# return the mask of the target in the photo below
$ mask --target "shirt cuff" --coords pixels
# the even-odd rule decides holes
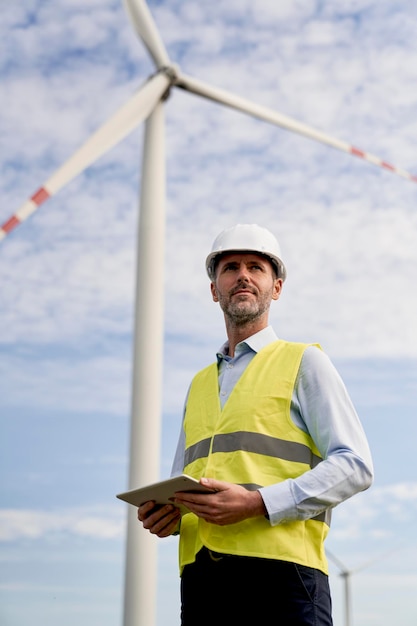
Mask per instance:
[[[272,526],[285,522],[297,520],[297,508],[291,490],[291,480],[285,480],[283,482],[260,488],[259,491],[264,502],[267,512],[267,516]]]

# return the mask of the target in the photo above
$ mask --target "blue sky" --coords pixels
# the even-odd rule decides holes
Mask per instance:
[[[218,231],[237,222],[258,222],[276,232],[288,270],[288,282],[270,318],[279,335],[288,340],[319,341],[340,370],[364,424],[374,456],[376,475],[374,487],[336,509],[327,546],[352,573],[354,626],[415,626],[417,476],[414,449],[416,439],[417,375],[417,245],[417,185],[356,158],[174,89],[166,104],[167,148],[167,231],[165,261],[165,324],[161,478],[168,475],[179,429],[184,396],[193,373],[210,361],[224,338],[222,316],[211,299],[203,262]],[[0,385],[1,401],[0,616],[3,626],[80,626],[121,624],[126,507],[114,495],[127,487],[137,210],[142,134],[141,127],[58,193],[0,243]],[[417,174],[416,13],[412,0],[354,0],[339,2],[244,0],[223,3],[164,0],[149,4],[170,57],[185,73],[265,105]],[[129,98],[154,69],[119,0],[26,0],[3,4],[0,25],[0,138],[1,180],[0,224],[6,221],[102,122]],[[178,623],[178,583],[175,538],[159,543],[158,626]],[[343,625],[343,590],[337,567],[331,564],[335,626]]]

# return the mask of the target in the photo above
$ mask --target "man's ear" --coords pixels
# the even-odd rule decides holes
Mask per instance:
[[[219,300],[217,295],[217,291],[214,283],[212,281],[210,285],[210,286],[212,297],[214,302],[218,302]]]
[[[272,297],[273,300],[278,300],[281,294],[283,286],[283,281],[281,278],[277,278],[274,282],[273,292]]]

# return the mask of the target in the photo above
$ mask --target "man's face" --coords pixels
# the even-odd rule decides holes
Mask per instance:
[[[253,253],[230,253],[221,257],[217,267],[215,280],[211,285],[211,290],[214,301],[219,303],[226,317],[236,325],[244,325],[257,319],[268,313],[271,300],[278,300],[282,287],[282,279],[276,279],[272,265],[268,259]]]

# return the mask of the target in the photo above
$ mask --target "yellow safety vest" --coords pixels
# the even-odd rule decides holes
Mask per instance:
[[[222,410],[219,401],[217,363],[212,364],[197,374],[191,384],[184,420],[185,440],[185,472],[198,479],[204,476],[241,485],[253,490],[291,478],[296,478],[319,463],[322,459],[311,437],[294,424],[290,416],[290,405],[294,387],[302,356],[307,345],[279,340],[268,345],[258,352],[246,368]],[[181,522],[179,554],[181,573],[184,566],[194,561],[197,553],[203,546],[220,553],[290,561],[328,572],[323,543],[327,535],[330,516],[325,513],[311,520],[285,522],[273,527],[263,515],[225,526],[210,524],[191,513],[184,515]]]

